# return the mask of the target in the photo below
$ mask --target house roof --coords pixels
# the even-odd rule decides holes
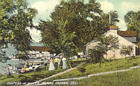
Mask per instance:
[[[127,43],[123,42],[126,41],[130,44],[137,46],[135,43],[130,40],[126,39],[126,37],[120,35],[109,31],[107,31],[105,35],[107,36],[111,35],[117,37],[118,37],[119,43],[121,39],[122,40],[125,40],[120,42],[125,45]],[[131,38],[137,38],[135,37],[128,37]],[[117,32],[117,31],[116,30],[116,32]],[[125,32],[125,31],[124,30],[124,32]]]
[[[135,31],[117,31],[118,35],[125,37],[137,37],[137,32]]]
[[[31,49],[35,51],[48,51],[50,50],[46,47],[42,46],[31,46]]]

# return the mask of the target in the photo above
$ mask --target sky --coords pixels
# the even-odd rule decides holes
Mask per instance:
[[[114,10],[118,12],[120,22],[118,23],[117,24],[121,30],[125,30],[127,29],[124,19],[124,15],[129,11],[134,10],[132,11],[136,11],[140,10],[140,0],[96,0],[97,3],[98,1],[101,5],[101,9],[106,13],[108,13],[110,11],[114,11]],[[38,25],[40,19],[42,20],[46,20],[51,18],[49,17],[52,11],[53,13],[55,6],[59,4],[61,0],[27,0],[28,3],[30,7],[34,8],[38,10],[38,14],[37,15],[34,19],[34,24]],[[40,31],[33,28],[34,29],[29,29],[31,35],[33,40],[37,42],[41,41],[41,37],[40,33],[41,33]],[[88,0],[84,0],[86,1]]]

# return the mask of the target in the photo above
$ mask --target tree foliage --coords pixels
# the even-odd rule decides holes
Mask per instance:
[[[132,11],[129,11],[125,16],[125,21],[127,24],[129,30],[131,30],[140,31],[140,27],[139,29],[140,25],[140,11],[136,12]]]
[[[111,18],[110,23],[110,25],[116,25],[116,22],[119,22],[118,18],[118,14],[117,11],[110,11],[109,14]]]
[[[51,14],[51,20],[43,21],[43,20],[41,21],[39,26],[42,33],[42,40],[51,51],[55,53],[61,53],[66,50],[66,52],[70,51],[72,50],[73,52],[84,51],[86,43],[92,40],[96,37],[97,37],[106,32],[109,25],[108,18],[109,18],[109,14],[105,14],[100,8],[100,4],[96,2],[94,1],[96,0],[89,0],[89,2],[87,3],[82,2],[84,1],[78,0],[69,0],[67,1],[63,0],[60,4],[56,6],[55,10]],[[64,40],[67,43],[63,43]],[[116,22],[116,20],[112,21],[115,22]],[[62,29],[62,25],[64,26]],[[66,49],[64,49],[64,45]],[[66,22],[66,24],[63,23]],[[69,47],[71,48],[68,48]]]
[[[125,21],[127,25],[128,30],[138,31],[136,32],[138,32],[138,36],[140,39],[140,11],[134,12],[135,11],[130,11],[125,15],[124,19],[125,17]]]
[[[109,50],[112,50],[120,48],[119,47],[118,42],[118,38],[116,37],[111,36],[113,35],[107,36],[103,36],[105,35],[101,36],[100,38],[96,38],[98,39],[96,40],[98,44],[92,49],[90,51],[91,61],[94,62],[101,62],[104,57],[104,55],[106,55]]]
[[[31,40],[31,37],[28,30],[25,28],[29,27],[33,27],[32,20],[35,16],[37,12],[36,10],[28,7],[26,1],[24,0],[0,0],[0,47],[1,47],[8,44],[9,43],[13,44],[16,48],[17,50],[22,51],[27,51],[25,50],[29,49],[29,44]]]

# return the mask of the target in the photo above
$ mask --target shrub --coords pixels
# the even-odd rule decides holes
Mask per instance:
[[[25,83],[30,82],[34,82],[36,80],[34,78],[26,76],[24,76],[20,79],[21,83],[24,83],[27,82]]]
[[[3,80],[7,78],[7,77],[8,76],[4,75],[0,77],[0,80]]]
[[[87,70],[82,66],[81,66],[77,68],[79,72],[80,71],[82,73],[83,73]]]
[[[83,62],[88,61],[90,60],[81,60],[79,61],[70,61],[71,66],[74,67],[78,65]]]
[[[138,64],[137,63],[133,63],[133,66],[137,66]]]

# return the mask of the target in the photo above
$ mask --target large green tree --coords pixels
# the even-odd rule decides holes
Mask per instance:
[[[0,0],[0,47],[6,46],[9,43],[13,44],[17,50],[21,51],[25,51],[24,52],[28,49],[29,49],[29,45],[31,40],[31,37],[28,30],[25,28],[29,27],[33,27],[32,19],[34,18],[37,12],[36,10],[31,8],[26,5],[28,5],[25,0]]]
[[[70,43],[70,44],[72,43],[71,49],[70,47],[69,49],[67,45],[68,52],[69,51],[73,51],[80,52],[85,50],[85,47],[86,43],[94,39],[94,37],[100,36],[102,34],[106,32],[109,25],[108,19],[109,17],[109,15],[104,13],[103,12],[100,8],[100,4],[96,2],[94,1],[96,0],[89,0],[89,2],[88,3],[84,3],[83,0],[67,0],[69,1],[64,0],[55,8],[54,12],[51,13],[51,20],[43,21],[40,22],[40,29],[42,33],[42,40],[51,51],[57,53],[62,53],[62,51],[65,51],[64,46]],[[64,27],[60,29],[60,27],[62,24],[62,22],[64,26],[64,22],[66,22],[65,27]],[[63,40],[67,41],[65,42],[67,43],[62,44]],[[61,36],[62,34],[66,36],[66,38],[63,36]],[[72,35],[72,37],[68,37]],[[60,40],[61,38],[61,42]]]
[[[112,25],[116,25],[117,22],[119,22],[118,18],[118,14],[117,11],[111,11],[108,13],[109,17],[109,24]]]
[[[125,17],[125,21],[127,25],[128,30],[131,30],[139,32],[138,33],[138,37],[140,40],[140,11],[134,12],[135,11],[130,11],[125,15],[124,19]]]

